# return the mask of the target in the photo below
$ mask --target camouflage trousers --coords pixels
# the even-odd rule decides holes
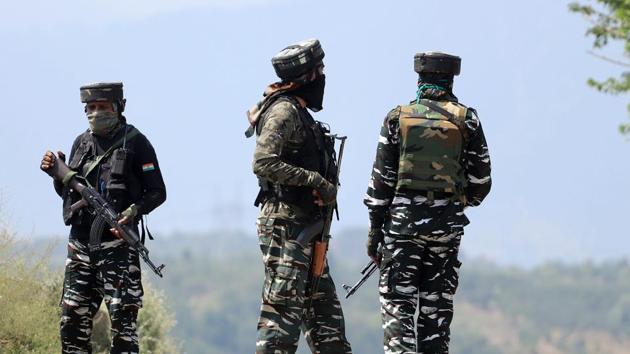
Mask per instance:
[[[62,353],[86,354],[92,352],[91,341],[93,319],[104,299],[110,316],[112,341],[111,353],[139,353],[136,323],[138,310],[142,305],[141,298],[143,294],[138,256],[136,252],[132,250],[121,240],[117,240],[101,243],[101,250],[90,253],[88,246],[88,242],[70,239],[68,246],[63,292],[61,302],[62,314],[60,328]]]
[[[258,323],[258,338],[256,344],[256,353],[286,354],[293,353],[297,350],[300,332],[304,331],[305,337],[312,353],[333,354],[351,353],[351,347],[345,336],[344,315],[327,265],[319,283],[317,293],[309,295],[310,283],[309,279],[312,247],[302,247],[295,240],[300,229],[298,225],[284,221],[270,219],[263,217],[258,220],[258,234],[265,267],[265,277],[263,286],[261,311]]]
[[[448,233],[434,233],[429,236],[386,235],[384,242],[379,288],[384,336],[384,349],[386,354],[397,353],[448,354],[450,327],[453,316],[453,297],[458,285],[458,274],[461,264],[457,258],[462,231],[453,232]]]

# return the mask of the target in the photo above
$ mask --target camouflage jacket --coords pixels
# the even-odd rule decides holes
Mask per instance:
[[[464,206],[478,206],[491,190],[491,164],[485,137],[479,120],[474,109],[469,109],[465,121],[468,137],[467,143],[464,148],[462,165],[465,169],[465,174],[468,184],[464,191],[467,199],[466,205],[459,201],[437,198],[431,203],[422,192],[397,188],[400,147],[399,142],[399,124],[400,106],[388,112],[381,129],[376,156],[364,204],[369,208],[370,227],[376,229],[383,228],[385,232],[392,234],[415,235],[426,235],[451,231],[470,223],[464,214]],[[442,95],[442,99],[457,101],[453,95]],[[426,99],[436,99],[428,93],[420,97]]]
[[[324,177],[317,171],[299,166],[295,161],[291,161],[286,156],[292,153],[296,154],[308,139],[307,134],[310,134],[310,127],[305,126],[305,122],[315,122],[306,109],[300,105],[296,99],[279,99],[271,104],[267,110],[263,113],[257,125],[257,136],[253,162],[253,172],[261,181],[265,181],[271,184],[292,187],[306,187],[294,189],[303,195],[303,199],[312,200],[312,191],[325,182]],[[285,201],[267,200],[262,204],[260,216],[297,222],[307,222],[317,217],[318,208],[313,205],[302,205]]]

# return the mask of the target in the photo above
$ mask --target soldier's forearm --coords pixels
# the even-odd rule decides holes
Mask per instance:
[[[323,178],[318,172],[312,171],[286,163],[275,157],[259,158],[255,160],[253,166],[253,171],[258,177],[263,178],[275,184],[279,184],[291,186],[309,186],[316,188],[322,184]]]
[[[156,189],[158,188],[145,192],[141,199],[135,203],[138,208],[138,215],[144,215],[149,213],[162,204],[166,199],[166,191],[163,189]]]
[[[368,207],[370,224],[370,229],[380,229],[383,225],[387,216],[387,215],[391,201],[391,198],[380,199],[373,196],[374,190],[368,189],[368,192],[364,198],[364,204]]]
[[[466,189],[467,206],[476,206],[480,205],[485,198],[489,193],[491,188],[491,180],[488,176],[488,178],[484,183],[480,184],[471,183]]]
[[[387,211],[386,210],[378,209],[371,209],[369,212],[370,225],[370,229],[380,229],[383,227],[387,213]]]

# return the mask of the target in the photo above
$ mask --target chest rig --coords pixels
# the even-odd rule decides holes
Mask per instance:
[[[436,192],[452,194],[455,199],[463,198],[467,181],[462,163],[463,150],[468,140],[465,123],[467,108],[455,102],[421,99],[417,103],[402,107],[399,119],[400,133],[400,152],[397,189],[404,189],[425,191],[430,197]]]
[[[305,108],[292,96],[281,95],[270,106],[282,101],[289,101],[297,110],[298,114],[297,129],[301,134],[301,139],[287,142],[282,151],[280,158],[285,163],[312,171],[316,171],[329,179],[336,174],[336,169],[334,143],[334,138],[329,136],[330,130],[327,124],[315,120]],[[260,189],[253,205],[257,206],[269,200],[286,202],[306,209],[315,208],[314,199],[312,195],[312,187],[306,186],[291,186],[276,184],[260,177],[258,181]],[[259,135],[265,120],[264,118],[257,123],[256,130]]]
[[[133,172],[131,164],[134,152],[133,145],[133,139],[139,132],[135,127],[126,124],[111,140],[105,143],[99,142],[90,132],[85,132],[80,136],[79,143],[68,165],[73,170],[78,172],[81,177],[109,201],[117,211],[121,211],[125,208],[134,200],[138,198],[141,192],[140,182]],[[64,198],[64,221],[68,224],[88,224],[92,221],[82,208],[73,213],[70,206],[80,198],[79,194],[69,189]]]

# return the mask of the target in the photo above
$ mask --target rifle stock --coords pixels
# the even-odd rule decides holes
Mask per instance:
[[[313,250],[312,273],[313,276],[317,278],[321,277],[323,274],[326,262],[326,254],[328,247],[328,241],[316,241]]]
[[[328,248],[328,241],[330,238],[330,231],[333,215],[336,209],[336,201],[324,208],[324,216],[323,220],[319,220],[315,223],[305,229],[316,230],[316,226],[321,223],[321,231],[312,235],[320,238],[315,242],[313,252],[311,263],[311,273],[312,277],[311,290],[311,296],[308,307],[312,307],[313,296],[317,291],[319,286],[319,282],[326,266],[326,255]],[[335,140],[340,140],[339,154],[337,160],[337,167],[334,179],[331,183],[338,190],[339,179],[344,148],[347,136],[340,136],[336,135],[328,135]]]

